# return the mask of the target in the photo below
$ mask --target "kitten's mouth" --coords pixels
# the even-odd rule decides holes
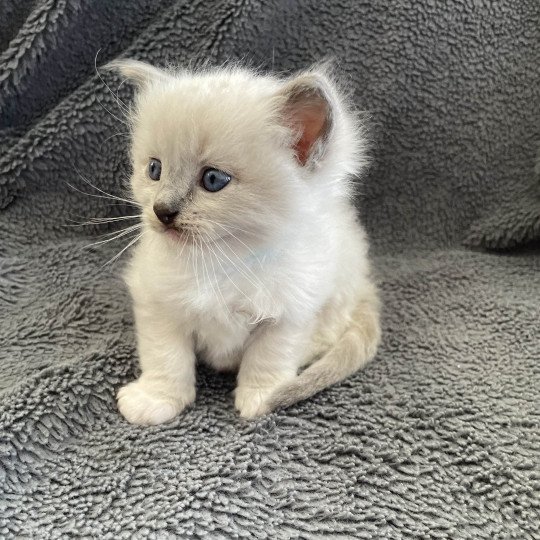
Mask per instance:
[[[170,227],[162,227],[162,231],[165,236],[177,242],[190,242],[193,236],[187,231],[183,229],[178,228],[169,226]]]
[[[179,226],[175,223],[165,224],[157,222],[157,220],[151,220],[149,224],[150,228],[155,232],[179,244],[188,243],[192,242],[194,233],[190,228]]]

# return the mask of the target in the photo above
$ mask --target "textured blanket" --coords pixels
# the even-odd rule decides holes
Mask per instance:
[[[0,537],[5,538],[407,538],[540,538],[540,257],[538,249],[540,197],[533,171],[540,131],[540,5],[537,0],[361,1],[161,0],[45,0],[37,2],[3,1],[0,8]],[[114,228],[73,226],[75,221],[124,214],[130,210],[107,199],[99,189],[119,196],[127,174],[127,129],[117,97],[129,104],[130,89],[102,66],[117,56],[184,65],[239,59],[265,69],[292,70],[329,56],[334,57],[359,109],[367,111],[372,141],[370,170],[361,180],[358,210],[371,235],[376,269],[384,301],[384,340],[376,360],[361,373],[301,404],[251,422],[238,419],[231,395],[235,380],[200,367],[197,402],[169,425],[147,428],[128,425],[116,410],[115,391],[138,372],[130,302],[120,277],[124,258],[104,266],[129,240],[83,248]]]

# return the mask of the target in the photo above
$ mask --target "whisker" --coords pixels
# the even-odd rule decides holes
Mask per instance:
[[[245,297],[251,304],[255,306],[253,299],[248,296],[244,291],[240,289],[236,283],[224,269],[219,258],[216,253],[217,260],[223,272],[237,291]],[[251,324],[257,324],[264,319],[264,315],[262,312],[249,323]],[[267,290],[262,283],[260,285],[263,291],[265,291],[268,297],[270,296]],[[240,273],[241,273],[240,269],[229,259],[234,268]],[[219,248],[219,246],[215,241],[211,242]]]
[[[250,303],[252,303],[252,299],[242,290],[240,289],[234,280],[230,277],[228,272],[226,272],[223,266],[220,258],[217,253],[215,253],[216,257],[216,259],[223,273],[238,292],[244,296]],[[212,244],[216,245],[215,241],[214,241],[210,239],[209,240]]]
[[[102,83],[109,91],[115,100],[120,109],[127,119],[129,113],[129,107],[120,99],[118,95],[114,93],[107,83],[103,79],[97,67],[97,58],[101,49],[100,47],[96,53],[94,61],[94,65],[96,73]],[[99,103],[99,98],[98,101]]]
[[[113,237],[98,241],[88,245],[84,246],[83,249],[87,249],[96,246],[104,244],[118,239],[136,230],[141,227],[138,223],[136,226],[132,226],[119,232],[120,233],[115,232]],[[106,235],[110,236],[111,232]]]
[[[100,148],[107,142],[115,137],[117,137],[119,136],[126,139],[131,139],[131,135],[127,133],[116,133],[108,137],[103,141],[100,144]]]
[[[140,214],[135,214],[137,215],[122,216],[100,217],[96,217],[90,218],[89,222],[92,223],[106,223],[119,221],[137,219],[139,219],[143,216]]]
[[[250,247],[239,238],[231,232],[223,225],[217,222],[208,220],[209,221],[222,228],[236,240],[246,247],[253,256],[258,263],[263,271],[263,267],[261,262],[257,256]],[[231,250],[230,246],[229,247]]]
[[[211,286],[214,293],[215,293],[210,277],[205,260],[204,253],[202,249],[202,240],[199,244],[199,239],[196,240],[200,247],[201,257],[201,261],[203,269],[208,277],[208,281]]]
[[[257,288],[261,285],[260,284],[252,280],[250,276],[244,272],[241,268],[239,268],[237,264],[226,254],[218,243],[214,244],[230,263],[236,271],[240,274],[250,283],[255,287]]]
[[[142,232],[130,241],[121,251],[108,261],[99,268],[103,268],[117,260],[123,253],[140,239],[145,233],[146,232]]]
[[[86,192],[79,189],[74,186],[68,182],[65,183],[74,190],[84,195],[90,196],[96,198],[108,199],[110,200],[123,202],[142,209],[142,206],[137,203],[133,201],[115,196],[110,196],[109,194],[105,195],[99,195]],[[100,192],[99,188],[97,188]]]
[[[223,243],[232,253],[236,258],[246,269],[250,273],[248,274],[237,266],[228,256],[223,250],[220,245],[216,242],[216,246],[231,263],[237,270],[240,273],[255,287],[261,287],[267,293],[265,286],[256,275],[245,263],[236,253],[227,242],[223,241]],[[253,281],[249,274],[253,277],[255,281]]]
[[[238,267],[226,254],[221,248],[220,243],[215,242],[216,247],[222,252],[233,265],[254,287],[258,288],[265,294],[268,299],[272,302],[272,296],[265,285],[251,269],[245,263],[236,253],[229,244],[224,240],[223,243],[234,255],[252,276],[255,280],[255,282],[252,281],[249,276]],[[258,317],[255,322],[259,322]],[[260,317],[263,317],[262,313]]]
[[[180,250],[176,255],[176,258],[181,259],[182,255],[187,244],[187,239],[185,236],[184,238],[181,249]]]
[[[254,235],[255,234],[253,231],[249,231],[247,230],[234,225],[229,224],[227,227],[250,235]],[[220,226],[221,228],[225,228],[222,224],[212,220],[206,218],[207,221],[216,225]]]
[[[120,221],[134,219],[138,219],[142,216],[139,213],[138,215],[128,216],[106,217],[97,217],[91,218],[85,222],[78,222],[69,218],[66,219],[72,222],[72,224],[66,224],[66,226],[73,227],[77,227],[103,224]]]
[[[113,118],[117,121],[126,126],[129,127],[129,124],[125,121],[119,118],[108,109],[94,93],[97,101],[104,110]]]
[[[191,267],[193,272],[193,264],[191,259],[192,257],[192,250],[191,246],[189,246],[187,251],[188,259],[188,263]]]
[[[126,231],[126,232],[130,232],[139,228],[142,228],[142,223],[137,223],[124,228],[114,231],[104,233],[97,236],[99,238],[103,238],[113,236],[119,233]]]
[[[198,268],[197,257],[197,253],[194,253],[193,255],[194,263],[195,269],[194,267],[194,272],[196,280],[197,286],[197,292],[199,296],[200,294],[200,286],[198,276]],[[199,245],[195,244],[195,247],[198,252],[198,246]]]
[[[207,269],[208,278],[212,285],[214,291],[215,293],[217,288],[218,295],[217,293],[218,301],[220,296],[223,306],[227,311],[231,315],[232,315],[225,300],[218,282],[217,276],[213,262],[212,257],[213,251],[211,247],[207,241],[201,235],[201,240],[203,241],[207,248],[210,253],[210,261],[213,272],[216,287],[215,290]],[[206,262],[205,267],[206,269]]]
[[[132,204],[141,207],[143,206],[131,199],[122,198],[108,192],[97,186],[93,184],[85,177],[82,174],[75,166],[74,168],[80,178],[88,185],[102,194],[110,197],[113,199],[119,200],[124,202],[128,202]]]

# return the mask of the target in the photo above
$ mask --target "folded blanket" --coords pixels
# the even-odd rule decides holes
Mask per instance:
[[[484,217],[473,223],[465,240],[467,245],[497,250],[506,250],[540,241],[540,157],[535,169],[533,179],[518,179],[514,180],[511,191],[491,208]]]

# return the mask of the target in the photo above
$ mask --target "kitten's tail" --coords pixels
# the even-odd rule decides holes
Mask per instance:
[[[270,397],[267,405],[269,411],[279,408],[287,407],[295,403],[306,399],[326,388],[341,381],[365,366],[374,357],[381,338],[379,315],[379,302],[375,290],[373,295],[359,303],[353,313],[352,319],[348,327],[332,348],[325,353],[320,359],[307,368],[295,379],[279,388]]]

